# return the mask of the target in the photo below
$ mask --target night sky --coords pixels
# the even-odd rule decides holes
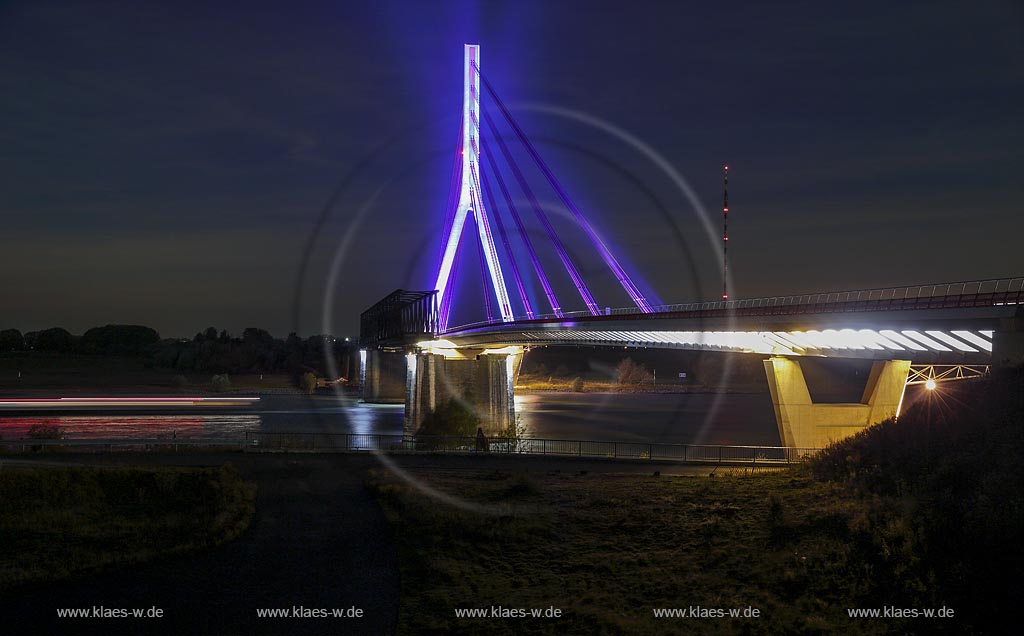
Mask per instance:
[[[60,325],[76,333],[106,323],[149,324],[165,336],[189,336],[210,325],[236,333],[255,325],[275,333],[355,335],[359,312],[395,288],[426,289],[433,286],[461,105],[463,42],[481,43],[483,69],[555,172],[637,282],[667,303],[718,297],[722,265],[698,211],[648,156],[581,118],[604,121],[644,142],[668,162],[702,201],[718,234],[722,163],[730,164],[730,264],[734,297],[1024,275],[1021,245],[1024,190],[1024,9],[1016,2],[620,2],[3,2],[0,17],[0,328],[37,329]],[[601,306],[627,306],[628,299],[534,175],[533,182]],[[464,252],[454,323],[484,317],[476,253]],[[584,308],[549,248],[543,258],[566,310]],[[333,261],[339,264],[330,295],[326,292]]]

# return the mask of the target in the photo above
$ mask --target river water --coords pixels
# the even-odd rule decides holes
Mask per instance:
[[[538,392],[516,395],[516,408],[529,436],[560,439],[722,444],[779,445],[779,439],[769,394],[638,394]],[[7,439],[23,438],[32,425],[41,424],[63,428],[68,437],[240,437],[245,431],[401,434],[404,412],[402,405],[374,405],[361,403],[355,395],[315,396],[287,395],[265,395],[254,408],[226,413],[195,408],[186,413],[142,414],[120,413],[114,414],[34,415],[0,414],[0,435]]]

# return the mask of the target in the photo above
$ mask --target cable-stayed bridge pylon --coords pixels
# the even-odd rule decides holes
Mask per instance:
[[[481,92],[486,91],[521,145],[576,224],[582,231],[641,313],[651,313],[655,309],[630,278],[608,247],[569,195],[489,82],[481,74],[480,45],[466,43],[464,51],[464,81],[462,114],[456,161],[453,171],[442,249],[434,288],[437,292],[440,324],[443,330],[447,325],[453,301],[454,285],[461,239],[471,217],[476,230],[488,317],[492,322],[491,299],[495,299],[502,323],[512,322],[516,317],[505,282],[505,271],[511,271],[523,310],[519,315],[532,318],[535,311],[529,297],[526,273],[532,272],[541,286],[552,313],[558,317],[563,311],[507,184],[499,172],[496,160],[486,149],[482,123],[486,122],[491,136],[533,212],[591,316],[602,313],[598,303],[558,234],[551,220],[489,115],[481,110]],[[516,262],[513,241],[501,218],[497,200],[480,160],[484,154],[508,213],[514,221],[515,235],[528,252],[531,268],[522,270]],[[505,257],[504,264],[491,228],[497,229]]]

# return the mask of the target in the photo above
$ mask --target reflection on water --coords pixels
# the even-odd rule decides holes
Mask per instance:
[[[538,393],[518,394],[515,399],[517,415],[528,436],[542,438],[692,444],[757,445],[776,445],[780,443],[769,394],[732,394],[721,396],[718,408],[714,406],[717,396],[711,393],[678,394],[674,393]]]
[[[681,443],[776,445],[780,443],[770,397],[765,394],[734,394],[725,396],[711,419],[713,394],[524,393],[515,397],[516,410],[528,436],[558,439]],[[32,425],[57,426],[70,438],[166,438],[171,437],[216,438],[241,438],[246,431],[378,434],[399,434],[403,431],[404,405],[364,404],[352,395],[332,396],[268,395],[247,412],[231,414],[185,413],[153,415],[113,414],[0,416],[0,436],[6,439],[24,438]]]
[[[32,426],[58,427],[70,438],[161,438],[182,437],[205,438],[232,438],[242,437],[246,431],[256,431],[261,429],[261,415],[250,414],[236,415],[141,415],[121,416],[111,415],[0,417],[0,434],[6,439],[25,438]]]
[[[398,434],[402,432],[402,423],[404,419],[404,405],[377,405],[355,402],[348,407],[347,415],[349,428],[349,432],[357,434]],[[395,423],[399,424],[396,431]]]

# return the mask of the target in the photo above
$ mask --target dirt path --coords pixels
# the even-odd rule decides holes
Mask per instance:
[[[245,478],[258,484],[257,512],[250,530],[236,541],[210,551],[88,577],[69,583],[37,588],[0,601],[5,617],[19,617],[17,634],[95,633],[226,634],[394,634],[398,608],[399,576],[389,526],[371,494],[362,486],[365,468],[335,457],[255,456],[234,455],[228,458],[241,469]],[[57,607],[162,608],[164,618],[56,618]],[[293,608],[361,608],[364,618],[259,618],[257,608]],[[135,454],[121,457],[129,464],[220,464],[211,456],[166,457]]]

